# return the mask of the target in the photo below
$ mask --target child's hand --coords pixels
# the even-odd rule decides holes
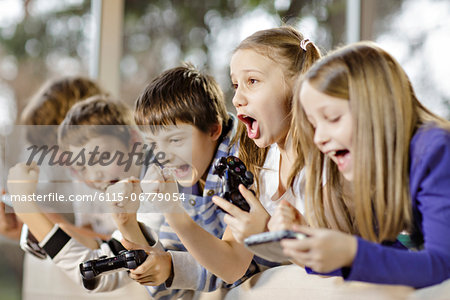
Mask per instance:
[[[36,192],[36,190],[39,174],[39,168],[34,160],[29,166],[25,163],[17,163],[14,167],[10,168],[7,181],[7,185],[10,195],[30,195]]]
[[[150,209],[149,212],[165,213],[170,212],[176,212],[182,210],[181,202],[178,191],[178,185],[174,175],[173,174],[170,169],[162,169],[154,164],[150,165],[150,166],[141,182],[141,186],[143,193],[142,198],[148,208]]]
[[[15,213],[10,213],[6,214],[5,209],[5,205],[4,203],[0,203],[0,234],[11,239],[19,241],[20,237],[21,231],[23,223],[16,217]]]
[[[157,286],[163,283],[168,279],[172,272],[172,259],[170,254],[157,247],[153,247],[140,245],[133,243],[127,240],[121,240],[123,246],[129,250],[143,249],[148,255],[147,259],[139,266],[135,269],[130,270],[129,277],[143,285]]]
[[[344,267],[351,267],[357,250],[357,240],[354,236],[334,230],[326,229],[311,228],[304,226],[293,225],[295,230],[309,236],[303,240],[289,239],[282,240],[281,244],[284,250],[284,254],[293,258],[296,263],[307,266],[317,272],[324,273],[329,272]]]
[[[146,173],[141,183],[141,188],[144,193],[171,193],[178,192],[178,186],[175,178],[170,169],[162,169],[154,164],[151,164]]]
[[[121,201],[112,202],[113,213],[113,217],[117,225],[118,224],[124,224],[131,219],[136,220],[136,213],[139,208],[140,204],[139,196],[141,193],[141,189],[140,185],[139,180],[131,176],[130,178],[122,180],[110,186],[106,189],[106,193],[111,195],[109,199],[116,199]]]
[[[268,229],[271,231],[286,230],[290,230],[294,224],[301,225],[305,225],[306,223],[303,217],[300,212],[287,201],[282,200],[276,209],[275,212],[270,219],[268,223]]]
[[[247,213],[228,201],[217,196],[213,196],[213,202],[228,213],[224,217],[224,221],[230,228],[234,237],[238,242],[243,243],[243,240],[251,235],[265,231],[270,216],[255,195],[241,184],[239,186],[239,190],[250,206],[250,211]]]

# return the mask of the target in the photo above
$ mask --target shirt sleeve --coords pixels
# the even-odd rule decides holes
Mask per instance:
[[[450,277],[450,135],[442,129],[423,133],[412,147],[410,176],[411,196],[416,219],[420,220],[420,226],[424,239],[424,245],[423,250],[417,251],[402,250],[369,242],[358,238],[358,249],[355,259],[346,279],[351,280],[359,280],[377,283],[400,284],[421,288],[439,283]]]
[[[224,282],[216,276],[207,270],[197,262],[193,256],[174,240],[168,237],[172,237],[169,231],[168,233],[169,227],[166,225],[161,227],[162,233],[166,238],[160,239],[158,234],[153,230],[144,224],[140,223],[140,226],[142,231],[148,240],[154,240],[152,247],[160,247],[165,250],[170,254],[172,259],[173,273],[172,281],[155,287],[149,285],[147,289],[154,299],[162,298],[162,295],[167,296],[166,293],[170,293],[170,295],[182,295],[184,290],[191,290],[209,292],[213,291],[222,286]],[[112,236],[119,239],[119,234]]]
[[[176,289],[184,289],[208,292],[214,291],[225,283],[219,278],[207,270],[197,262],[189,252],[181,251],[168,251],[172,257],[173,269],[174,274],[172,282],[167,288]]]
[[[108,243],[102,243],[99,249],[92,250],[83,245],[72,238],[56,225],[53,228],[40,244],[41,247],[45,249],[47,253],[52,259],[56,266],[60,268],[64,273],[78,284],[82,286],[82,281],[79,266],[79,264],[85,261],[95,259],[105,255],[109,257],[115,256]],[[127,284],[134,282],[128,276],[126,270],[99,276],[99,284],[95,289],[87,292],[101,292],[112,291]]]

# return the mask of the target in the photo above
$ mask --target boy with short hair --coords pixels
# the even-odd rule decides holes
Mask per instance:
[[[153,143],[166,154],[165,168],[160,172],[156,166],[151,166],[141,183],[144,194],[152,194],[153,190],[149,188],[158,176],[172,176],[177,181],[181,193],[185,195],[185,201],[176,201],[169,204],[184,209],[193,220],[211,234],[219,238],[223,235],[225,224],[223,220],[224,212],[216,207],[210,199],[221,191],[222,182],[218,175],[213,174],[215,161],[224,156],[232,155],[233,151],[230,146],[230,142],[235,132],[236,118],[226,111],[223,95],[218,85],[212,77],[203,75],[192,67],[187,66],[168,70],[152,81],[137,100],[135,107],[135,120],[148,143]],[[211,291],[221,286],[223,282],[215,276],[204,269],[187,251],[174,231],[164,221],[159,236],[159,242],[167,251],[163,253],[157,252],[159,259],[152,261],[147,260],[139,269],[145,270],[142,276],[130,274],[130,277],[147,286],[153,297],[157,298],[165,296],[175,297],[188,296],[186,290]],[[135,235],[130,240],[137,244],[143,245],[137,241],[136,232],[132,232],[131,228],[136,226],[136,218],[130,217],[115,221],[125,237]],[[127,188],[121,187],[115,190],[113,186],[109,191],[113,193],[121,193]],[[175,207],[159,207],[159,211],[164,212]],[[139,245],[125,244],[139,249]],[[156,207],[158,203],[148,204]],[[167,195],[167,191],[162,191],[163,195]],[[167,170],[173,174],[167,175]]]

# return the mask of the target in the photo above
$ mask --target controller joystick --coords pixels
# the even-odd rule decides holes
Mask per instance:
[[[222,180],[222,190],[219,196],[227,200],[237,206],[241,209],[247,212],[250,210],[250,206],[240,192],[238,188],[239,184],[243,184],[247,189],[252,185],[254,181],[254,177],[252,173],[248,171],[246,167],[238,157],[232,156],[222,157],[218,160],[214,166],[214,171],[213,173],[218,175]]]
[[[106,272],[110,273],[118,271],[125,269],[135,269],[144,262],[147,257],[146,251],[142,250],[121,250],[118,255],[114,257],[110,257],[102,256],[97,259],[87,261],[80,264],[79,267],[84,287],[89,290],[93,290],[98,286],[99,280],[99,275]]]

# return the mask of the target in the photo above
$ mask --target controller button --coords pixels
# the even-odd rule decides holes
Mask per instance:
[[[208,190],[207,195],[208,196],[213,196],[215,193],[215,191],[213,190]]]

